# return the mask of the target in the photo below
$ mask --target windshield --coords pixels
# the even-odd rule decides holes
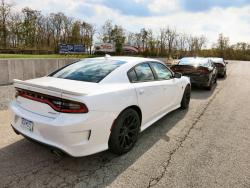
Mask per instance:
[[[209,63],[207,59],[203,58],[184,58],[180,60],[179,65],[185,65],[200,66],[204,66],[208,67],[209,65]]]
[[[62,78],[65,79],[82,81],[91,82],[95,82],[95,83],[99,82],[104,78],[110,73],[123,64],[127,62],[123,61],[116,60],[96,59],[87,59],[72,64],[62,69],[51,74],[50,76],[58,78]]]

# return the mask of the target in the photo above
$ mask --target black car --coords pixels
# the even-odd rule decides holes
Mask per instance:
[[[185,57],[187,58],[182,58],[177,65],[172,66],[171,68],[174,72],[178,72],[183,74],[182,75],[190,77],[191,84],[205,87],[210,90],[211,90],[213,86],[217,81],[217,68],[209,58],[189,57]]]
[[[209,58],[214,64],[217,68],[218,72],[218,76],[225,78],[226,76],[227,67],[226,66],[227,62],[225,62],[223,58]]]

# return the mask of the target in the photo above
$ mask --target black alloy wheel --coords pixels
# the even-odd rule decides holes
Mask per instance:
[[[140,128],[140,119],[138,114],[135,110],[131,109],[127,109],[119,115],[119,116],[116,120],[111,131],[110,139],[109,140],[109,147],[110,151],[116,154],[120,155],[125,153],[132,149],[137,140]]]
[[[191,89],[190,85],[187,85],[185,89],[181,103],[181,109],[187,109],[189,106],[191,95]]]

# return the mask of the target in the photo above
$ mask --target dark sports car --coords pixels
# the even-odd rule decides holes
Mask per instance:
[[[182,58],[177,65],[172,66],[171,68],[174,72],[178,72],[183,74],[182,75],[190,77],[190,80],[193,85],[196,85],[205,87],[209,90],[211,90],[213,86],[217,81],[217,68],[209,58],[189,57],[185,57],[187,58]]]
[[[225,62],[223,58],[210,58],[210,59],[214,64],[217,68],[218,72],[218,76],[225,78],[226,76],[227,67],[226,66],[227,62]]]

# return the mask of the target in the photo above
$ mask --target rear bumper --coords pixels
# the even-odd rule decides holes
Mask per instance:
[[[210,82],[210,78],[211,79],[209,75],[183,75],[189,77],[190,79],[190,81],[192,85],[203,86],[208,86]]]
[[[56,149],[62,151],[62,152],[67,154],[70,155],[70,154],[65,151],[64,151],[60,148],[54,147],[56,146],[49,145],[45,143],[41,142],[38,140],[36,140],[27,136],[20,132],[16,129],[15,128],[11,123],[11,126],[14,131],[17,135],[21,135],[26,138],[32,141],[37,143],[48,147],[52,149]]]
[[[54,118],[50,118],[42,116],[26,110],[17,105],[14,101],[10,106],[10,109],[12,113],[12,119],[11,124],[16,133],[18,133],[35,141],[52,147],[61,150],[70,155],[76,157],[84,156],[93,154],[108,149],[108,141],[110,133],[110,129],[114,120],[116,117],[116,113],[106,112],[90,112],[86,114],[67,114],[61,113],[58,117]],[[32,132],[26,129],[21,126],[21,119],[24,118],[33,122],[34,126]]]

